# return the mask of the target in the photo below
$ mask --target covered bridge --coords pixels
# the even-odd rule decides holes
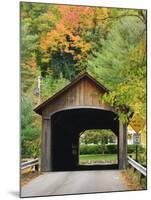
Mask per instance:
[[[108,105],[101,100],[101,96],[105,94],[108,90],[101,84],[91,76],[87,73],[85,73],[79,77],[34,109],[35,112],[42,116],[42,133],[41,137],[42,141],[41,146],[41,171],[56,171],[75,170],[79,169],[79,141],[80,133],[86,130],[91,129],[111,129],[116,135],[118,139],[118,161],[117,168],[122,169],[126,168],[127,152],[127,129],[126,125],[120,124],[116,113],[113,108]]]

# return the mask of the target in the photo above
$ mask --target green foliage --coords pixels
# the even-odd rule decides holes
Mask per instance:
[[[139,148],[138,159],[139,163],[145,166],[146,168],[147,164],[146,151],[143,147],[141,151]],[[134,157],[134,159],[135,159],[135,158]]]
[[[105,154],[103,153],[108,154],[114,154],[118,153],[117,144],[107,144],[103,145],[105,144],[100,145],[94,144],[81,144],[80,147],[80,152],[81,156],[83,154]],[[132,144],[131,144],[127,146],[127,150],[128,154],[134,154],[136,151],[136,145]],[[144,159],[142,158],[146,156],[143,154],[147,153],[145,152],[145,148],[141,145],[138,145],[138,150],[140,155],[141,153],[140,160],[142,160]]]
[[[42,100],[41,98],[42,101],[53,95],[64,87],[70,82],[64,78],[63,77],[61,74],[59,79],[54,79],[53,76],[49,75],[47,76],[46,77],[42,79],[41,84],[41,96]]]
[[[107,150],[107,152],[112,154],[116,153],[115,154],[118,152],[117,147],[117,145],[115,144],[108,144],[107,146],[106,144]]]
[[[21,69],[21,73],[22,81],[21,86],[22,96],[23,94],[26,95],[33,86],[34,82],[36,78],[36,76],[35,72],[30,66],[26,64],[22,64]]]
[[[65,76],[64,77],[68,79],[68,80],[72,80],[77,75],[75,70],[71,68],[77,64],[77,60],[76,62],[73,58],[73,55],[65,52],[63,53],[57,52],[53,54],[52,53],[51,64],[54,74],[54,77],[59,77],[61,73]]]
[[[92,144],[94,145],[86,144],[81,144],[80,147],[80,155],[87,154],[116,154],[117,152],[117,145],[115,144],[109,144],[103,145],[105,144],[100,145]]]
[[[26,157],[30,158],[39,156],[39,139],[40,131],[38,127],[36,126],[35,119],[35,115],[33,111],[33,107],[31,103],[28,99],[23,99],[21,103],[21,114],[22,112],[21,119],[21,153],[23,158],[27,158]]]
[[[29,24],[27,23],[23,24],[22,23],[21,30],[21,57],[22,61],[27,59],[28,58],[32,57],[33,52],[36,51],[36,50],[38,46],[38,36],[35,32],[35,34],[30,34],[29,31]]]
[[[135,153],[136,151],[136,145],[134,144],[129,144],[127,148],[127,152],[130,153]],[[139,153],[145,153],[145,149],[142,145],[138,145],[138,149]]]
[[[56,6],[52,6],[47,4],[24,2],[22,2],[21,5],[21,62],[26,62],[34,55],[36,59],[36,66],[40,68],[42,75],[45,74],[48,67],[45,63],[42,63],[41,59],[42,57],[42,53],[39,48],[40,42],[42,35],[51,30],[54,29],[55,26],[60,17],[60,14]]]
[[[139,112],[145,117],[146,109],[145,111],[146,95],[146,50],[145,25],[139,18],[134,16],[130,17],[131,16],[125,17],[127,16],[123,17],[115,23],[113,23],[106,39],[102,41],[102,48],[95,53],[95,57],[91,60],[89,60],[89,69],[90,73],[94,74],[102,83],[108,87],[111,91],[103,97],[104,101],[115,107],[117,114],[118,112],[119,117],[122,122],[127,122],[132,112]],[[130,14],[133,15],[133,12]]]
[[[106,129],[99,130],[95,129],[93,130],[87,130],[83,133],[82,134],[80,138],[80,143],[91,144],[91,143],[95,144],[99,144],[99,143],[103,144],[107,144],[108,142],[108,140],[113,141],[115,138],[116,137],[114,133],[110,130],[104,130]]]
[[[22,155],[27,156],[33,156],[38,155],[38,144],[40,144],[39,134],[40,124],[32,111],[34,107],[42,101],[51,96],[66,85],[77,76],[87,71],[99,81],[111,90],[109,93],[104,95],[102,100],[114,107],[119,117],[122,122],[127,122],[132,112],[139,112],[145,120],[146,114],[146,10],[111,9],[109,8],[83,7],[46,4],[39,3],[21,2],[21,72],[22,120]],[[106,146],[107,140],[113,141],[116,137],[103,129],[100,133],[92,130],[87,134],[84,133],[81,137],[81,141],[86,144],[94,143],[95,144],[102,144],[100,152],[107,152]],[[41,90],[40,97],[34,94],[35,88],[37,88],[37,77],[42,76],[41,85]]]
[[[84,144],[80,146],[80,154],[97,154],[101,153],[101,147],[98,145],[84,145]]]

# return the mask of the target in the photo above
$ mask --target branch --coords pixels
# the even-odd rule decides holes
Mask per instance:
[[[146,23],[146,19],[144,16],[143,18],[141,17],[142,15],[141,16],[136,14],[127,14],[129,15],[124,14],[122,15],[112,17],[114,16],[105,17],[107,18],[103,18],[100,20],[114,19],[112,20],[117,19],[119,19],[123,17],[136,17],[140,19],[145,25]]]

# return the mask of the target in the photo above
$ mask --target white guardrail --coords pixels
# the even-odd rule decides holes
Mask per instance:
[[[147,176],[147,169],[143,166],[134,160],[130,157],[128,155],[127,159],[128,157],[128,163],[142,174],[145,176]],[[25,162],[21,163],[21,170],[31,167],[34,167],[39,165],[39,158],[38,158]]]
[[[35,159],[33,159],[26,162],[21,163],[21,170],[31,167],[35,167],[35,166],[39,165],[39,159],[37,158]]]
[[[145,176],[147,176],[147,169],[143,166],[134,160],[130,157],[128,155],[127,159],[128,157],[128,163],[142,174]]]

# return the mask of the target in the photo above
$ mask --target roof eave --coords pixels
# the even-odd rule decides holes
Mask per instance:
[[[61,94],[66,91],[72,86],[85,77],[87,77],[92,80],[92,81],[106,92],[108,93],[110,91],[99,82],[86,72],[85,73],[78,77],[70,83],[60,90],[55,94],[47,99],[47,100],[42,103],[33,110],[37,113],[37,114],[42,115],[42,112],[45,108],[49,102],[50,102]]]

